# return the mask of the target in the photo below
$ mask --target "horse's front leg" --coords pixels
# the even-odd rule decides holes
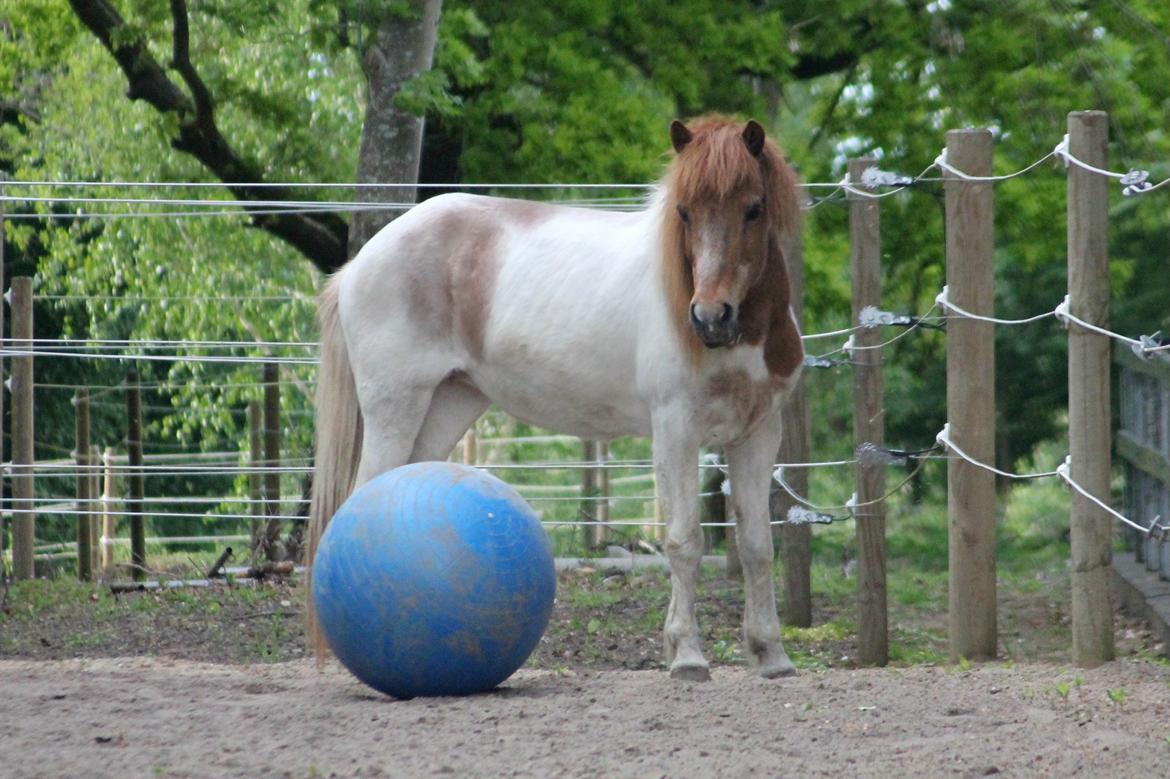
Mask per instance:
[[[775,599],[773,568],[773,547],[770,527],[769,496],[774,457],[778,450],[781,436],[780,415],[778,410],[745,439],[725,448],[731,486],[731,500],[736,518],[736,538],[744,575],[745,607],[743,629],[748,659],[759,675],[769,678],[794,674],[795,669],[782,645]]]
[[[665,550],[670,564],[672,592],[664,630],[664,650],[672,678],[694,681],[707,681],[710,677],[708,664],[703,655],[695,612],[695,595],[704,542],[697,511],[698,481],[698,439],[688,427],[691,421],[688,413],[666,414],[654,421],[653,447],[658,495],[667,524]]]

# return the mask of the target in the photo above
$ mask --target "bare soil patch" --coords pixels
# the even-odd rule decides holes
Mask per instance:
[[[301,588],[283,581],[256,589],[224,586],[189,591],[132,593],[113,598],[103,590],[37,604],[34,590],[7,600],[0,628],[0,731],[5,737],[4,777],[113,777],[666,776],[984,776],[1161,776],[1170,757],[1170,670],[1158,659],[1161,648],[1138,621],[1117,620],[1120,660],[1092,670],[1076,669],[1067,660],[1067,609],[1058,595],[1013,596],[1000,605],[1003,645],[1043,647],[1039,655],[1007,651],[998,661],[961,668],[928,663],[884,669],[852,669],[852,639],[831,631],[800,633],[787,644],[803,669],[796,678],[767,682],[744,669],[736,635],[743,608],[740,586],[716,575],[704,578],[700,614],[715,678],[708,684],[673,683],[662,668],[660,632],[669,586],[659,573],[600,572],[563,574],[551,626],[530,663],[495,692],[463,698],[397,701],[367,689],[333,663],[320,669],[304,655]],[[902,609],[890,621],[907,635],[935,634],[946,616]],[[816,622],[842,621],[838,606],[819,602]]]

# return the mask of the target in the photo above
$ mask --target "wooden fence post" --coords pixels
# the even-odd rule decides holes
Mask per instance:
[[[249,435],[249,495],[252,502],[250,513],[253,518],[250,533],[250,550],[253,555],[258,554],[263,543],[263,518],[265,511],[263,481],[263,436],[262,431],[263,421],[260,401],[251,400],[247,407],[247,420]]]
[[[104,474],[104,484],[102,492],[102,502],[101,565],[103,570],[108,571],[112,569],[114,558],[113,542],[116,536],[117,516],[111,512],[116,496],[116,483],[113,465],[114,453],[112,447],[107,447],[104,451],[102,458]]]
[[[800,627],[810,627],[812,623],[811,572],[811,524],[782,524],[779,529],[784,576],[784,624]],[[783,436],[777,458],[780,463],[809,462],[811,443],[808,405],[806,398],[804,374],[791,391],[783,406]],[[804,326],[804,268],[802,239],[798,232],[791,236],[785,249],[790,285],[792,309],[802,333]],[[773,520],[785,520],[789,509],[798,503],[775,483],[771,503]],[[808,496],[809,473],[807,468],[797,468],[785,472],[785,481],[799,495]]]
[[[725,521],[727,523],[725,537],[725,557],[726,561],[725,574],[731,581],[743,581],[744,572],[743,571],[742,560],[739,553],[737,532],[738,528],[738,516],[735,511],[734,504],[729,495],[723,493],[720,497],[724,505],[723,509]],[[721,489],[730,477],[725,474],[721,474],[722,478],[715,481],[716,489]]]
[[[93,522],[90,512],[91,488],[92,480],[90,470],[90,411],[88,390],[80,387],[76,391],[73,401],[75,408],[75,460],[78,470],[76,481],[76,492],[78,513],[76,525],[78,578],[82,581],[89,581],[93,580],[92,534],[91,530]]]
[[[100,466],[101,460],[101,454],[98,446],[91,444],[89,455],[89,491],[91,512],[89,525],[90,537],[90,549],[91,571],[96,572],[100,570],[101,561],[100,557],[101,547],[100,541],[101,531],[99,517],[96,503],[102,495]]]
[[[268,518],[262,543],[266,558],[271,561],[279,561],[280,551],[278,546],[281,524],[280,520],[271,518],[280,514],[280,405],[279,366],[275,363],[265,363],[263,370],[264,394],[264,458],[267,471],[264,475],[264,499],[265,513]]]
[[[1110,498],[1111,447],[1109,338],[1069,322],[1068,347],[1070,478],[1106,504]],[[1111,594],[1111,518],[1092,502],[1073,490],[1070,517],[1073,655],[1077,665],[1092,667],[1114,658]],[[1105,328],[1109,320],[1108,231],[1108,179],[1071,164],[1068,168],[1067,221],[1069,313],[1091,324]],[[1107,162],[1108,116],[1104,111],[1081,111],[1068,114],[1069,154],[1095,167],[1104,168]]]
[[[475,466],[478,464],[478,438],[476,425],[474,423],[465,433],[462,441],[463,457],[464,464]]]
[[[13,508],[13,574],[16,579],[32,579],[35,575],[34,552],[36,515],[34,511],[34,476],[32,468],[34,459],[34,411],[32,339],[33,331],[32,279],[28,277],[16,277],[12,280],[10,304],[12,308],[12,348],[29,354],[12,358],[11,381],[12,407],[11,411]]]
[[[597,470],[590,465],[597,460],[598,442],[594,440],[582,439],[581,498],[578,513],[581,521],[588,523],[582,526],[582,536],[586,549],[596,549],[595,538],[596,507],[597,485]]]
[[[606,543],[610,535],[610,530],[607,524],[611,519],[610,504],[611,489],[610,480],[610,470],[606,465],[609,461],[609,444],[605,442],[597,442],[597,461],[599,465],[597,472],[597,486],[599,499],[596,503],[595,518],[599,524],[594,527],[594,535],[593,542],[595,547],[599,548]]]
[[[996,535],[995,475],[955,456],[948,462],[949,568],[949,651],[951,660],[995,658],[997,652]],[[955,316],[947,322],[947,404],[950,439],[973,459],[988,464],[995,460],[995,374],[994,329],[991,323]],[[949,173],[945,174],[946,278],[949,300],[969,312],[989,317],[994,311],[994,245],[993,190],[991,182],[969,182]],[[946,152],[949,165],[971,176],[992,175],[993,138],[985,128],[948,131]]]
[[[858,512],[856,522],[858,553],[858,659],[861,664],[881,666],[888,664],[888,635],[885,528],[885,470],[883,465],[871,462],[859,462],[856,475]],[[881,254],[879,201],[849,191],[852,301],[852,324],[859,325],[862,310],[871,306],[881,308]],[[879,328],[857,330],[853,335],[853,420],[855,449],[864,444],[884,445],[884,386],[880,351],[876,347],[883,335]],[[860,182],[864,171],[876,165],[874,158],[849,160],[848,169],[850,182]],[[853,188],[862,189],[859,183],[854,183]]]
[[[583,459],[581,517],[590,524],[585,526],[585,544],[588,549],[599,549],[605,545],[609,534],[607,526],[601,523],[609,521],[609,473],[603,466],[608,457],[608,445],[596,440],[582,440]]]
[[[130,520],[131,556],[131,573],[134,580],[138,581],[146,579],[145,525],[143,514],[145,491],[143,464],[141,389],[138,371],[131,368],[126,377],[127,429],[126,443],[128,459],[126,511]]]
[[[4,173],[0,171],[0,291],[5,290],[4,255],[4,244],[6,232],[5,223],[5,203],[3,199],[5,178]],[[7,576],[3,562],[6,538],[4,514],[0,509],[0,577]],[[0,433],[3,431],[4,409],[4,359],[0,358]],[[4,304],[0,301],[0,343],[6,343],[4,337],[4,321],[5,315]],[[0,434],[0,462],[4,461],[3,435]],[[0,506],[3,506],[3,479],[0,477]]]

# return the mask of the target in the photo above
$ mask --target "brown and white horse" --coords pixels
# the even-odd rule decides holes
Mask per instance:
[[[795,175],[759,124],[712,117],[669,127],[676,156],[644,211],[618,213],[463,194],[430,198],[383,229],[330,282],[320,298],[321,364],[317,394],[317,443],[310,527],[309,560],[327,522],[356,485],[408,462],[443,459],[492,401],[522,421],[589,439],[650,434],[657,483],[666,518],[672,594],[663,637],[672,677],[697,680],[709,679],[695,615],[695,593],[703,542],[697,511],[699,449],[705,445],[725,449],[745,584],[744,640],[749,659],[766,678],[793,673],[793,666],[782,646],[775,602],[768,501],[772,464],[780,442],[780,399],[800,371],[803,356],[800,336],[790,310],[788,278],[781,248],[784,233],[798,229],[800,213]],[[310,615],[310,633],[320,654],[324,647]]]

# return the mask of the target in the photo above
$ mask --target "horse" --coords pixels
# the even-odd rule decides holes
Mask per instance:
[[[787,235],[798,229],[801,214],[795,173],[758,122],[710,116],[668,127],[674,157],[640,211],[616,212],[469,194],[444,194],[424,201],[382,229],[327,283],[319,297],[320,364],[316,402],[317,441],[307,549],[310,561],[326,524],[355,486],[404,463],[444,459],[492,402],[519,420],[587,439],[607,440],[624,435],[651,436],[655,477],[667,526],[664,548],[669,563],[672,593],[663,633],[666,664],[672,678],[705,682],[710,676],[694,611],[704,539],[698,517],[700,447],[723,447],[746,592],[742,635],[749,663],[767,679],[796,672],[782,645],[773,580],[773,549],[768,506],[773,461],[781,439],[780,401],[798,377],[804,359],[800,334],[792,310],[783,247]],[[310,612],[308,634],[320,660],[328,651]]]

